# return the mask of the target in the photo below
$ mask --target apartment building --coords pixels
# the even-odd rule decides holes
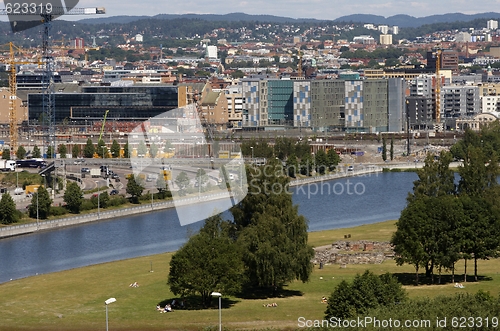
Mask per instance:
[[[362,110],[361,108],[364,129],[365,127],[365,132],[383,132],[387,131],[388,123],[388,80],[368,80],[363,82],[362,97]]]
[[[290,80],[268,80],[267,85],[268,90],[267,95],[268,100],[267,105],[268,121],[267,125],[277,125],[281,126],[286,125],[293,125],[293,89],[294,81]]]
[[[479,87],[475,86],[445,86],[441,88],[440,98],[441,100],[441,118],[448,128],[455,128],[456,120],[461,117],[470,117],[480,113],[480,108]]]
[[[481,112],[484,113],[496,113],[500,112],[500,96],[498,95],[489,95],[485,96],[480,96],[481,102]]]
[[[343,131],[345,127],[345,81],[341,80],[334,80],[326,79],[324,80],[315,80],[311,81],[311,126],[315,129],[321,131],[329,130],[336,131]]]
[[[227,100],[228,120],[229,127],[242,127],[243,111],[243,99],[242,88],[241,84],[236,86],[229,86],[224,90],[225,96]]]
[[[311,82],[307,80],[298,80],[294,81],[293,88],[293,127],[309,127],[311,124]]]

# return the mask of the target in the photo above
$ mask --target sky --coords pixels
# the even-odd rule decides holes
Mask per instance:
[[[479,7],[469,0],[414,0],[410,1],[404,0],[248,0],[244,1],[234,0],[185,0],[181,1],[149,0],[134,1],[130,0],[80,0],[78,7],[105,7],[107,12],[106,16],[131,15],[142,15],[153,16],[157,14],[184,14],[188,13],[207,14],[224,14],[236,12],[242,12],[248,14],[266,14],[296,18],[334,19],[343,16],[353,14],[373,14],[387,17],[399,14],[406,14],[417,17],[422,17],[437,14],[456,13],[473,14],[487,12],[500,12],[500,0],[482,0]],[[74,16],[75,19],[80,19],[80,16]]]

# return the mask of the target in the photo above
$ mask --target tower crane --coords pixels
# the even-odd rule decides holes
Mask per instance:
[[[90,15],[105,14],[105,9],[101,7],[83,8],[76,8],[69,6],[55,7],[50,3],[36,5],[28,4],[26,8],[21,3],[10,1],[5,1],[5,9],[0,9],[0,15],[8,15],[13,32],[17,32],[43,24],[42,48],[43,60],[45,65],[42,83],[43,91],[43,120],[42,127],[45,132],[44,139],[44,147],[47,151],[51,145],[52,155],[49,157],[55,157],[56,148],[55,143],[55,108],[54,85],[54,61],[51,53],[51,44],[50,33],[52,22],[55,18],[64,15]]]
[[[40,60],[38,62],[24,61],[16,61],[16,51],[21,52],[23,51],[11,42],[5,45],[9,45],[9,59],[8,61],[10,69],[9,76],[9,111],[10,145],[11,153],[15,153],[17,149],[18,139],[17,112],[17,96],[16,65],[21,64],[30,64],[37,63],[39,66],[43,64]]]

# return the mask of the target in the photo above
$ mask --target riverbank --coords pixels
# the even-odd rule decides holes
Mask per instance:
[[[168,201],[137,205],[133,207],[90,213],[82,215],[72,216],[50,220],[46,220],[33,223],[0,227],[0,239],[3,238],[27,234],[39,231],[54,230],[62,227],[78,225],[97,221],[114,219],[119,217],[128,216],[159,211],[175,207],[174,201],[170,200]],[[333,174],[318,176],[314,176],[290,181],[290,187],[294,187],[298,186],[344,178],[353,177],[365,176],[370,174],[382,172],[382,167],[367,165],[356,165],[352,171],[348,171],[348,166],[338,168],[341,169]],[[203,202],[213,201],[227,198],[227,194],[218,193],[216,194],[205,194],[200,197],[196,196],[176,200],[177,205],[196,204]]]

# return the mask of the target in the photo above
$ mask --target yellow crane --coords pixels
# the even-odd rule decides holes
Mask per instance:
[[[109,111],[110,110],[106,110],[104,116],[101,129],[99,138],[99,142],[102,138],[102,137],[104,129],[107,116],[107,115]]]
[[[9,58],[8,63],[10,68],[9,73],[9,95],[10,93],[9,102],[9,128],[11,153],[15,153],[17,149],[18,141],[18,135],[17,112],[17,94],[16,65],[21,64],[37,64],[40,66],[44,64],[40,59],[36,62],[30,61],[16,61],[16,52],[22,55],[22,49],[16,46],[11,42],[3,46],[9,45]]]

